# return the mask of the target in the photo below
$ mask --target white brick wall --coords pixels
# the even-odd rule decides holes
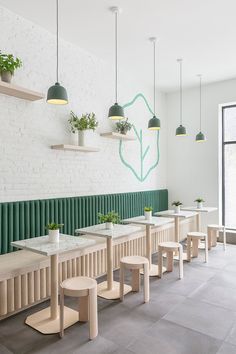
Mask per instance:
[[[70,196],[146,190],[166,187],[166,134],[165,111],[165,95],[159,94],[158,98],[159,114],[162,120],[161,143],[161,156],[159,165],[149,176],[145,182],[140,183],[120,161],[118,150],[119,141],[99,137],[100,132],[108,131],[112,124],[107,118],[108,107],[113,103],[113,67],[75,46],[64,41],[60,41],[60,82],[67,88],[70,101],[69,105],[60,107],[49,105],[43,100],[33,103],[0,94],[0,202],[6,201]],[[0,19],[1,27],[0,36],[1,50],[15,54],[23,60],[24,67],[16,72],[14,82],[27,88],[46,93],[48,88],[55,82],[55,37],[45,30],[1,7],[0,8]],[[79,114],[94,111],[99,121],[99,127],[91,144],[100,148],[100,152],[86,154],[75,152],[68,152],[51,150],[49,145],[71,142],[71,135],[68,130],[67,120],[71,109]],[[143,103],[139,102],[134,106],[127,110],[127,114],[132,122],[135,122],[138,129],[144,128],[145,141],[151,145],[151,155],[148,160],[154,161],[156,153],[153,133],[146,130],[147,123],[150,116]],[[135,79],[129,79],[120,90],[120,102],[125,103],[131,100],[138,92],[142,92],[151,100],[151,92],[139,82],[135,84]],[[139,147],[137,142],[126,142],[125,151],[128,160],[132,160],[135,165],[139,166]]]

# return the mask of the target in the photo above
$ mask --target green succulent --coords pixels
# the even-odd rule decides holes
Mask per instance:
[[[64,224],[59,224],[52,222],[50,223],[48,223],[45,227],[45,229],[50,230],[57,230],[64,226]]]
[[[15,57],[11,54],[5,54],[0,52],[0,72],[10,72],[13,76],[15,69],[22,67],[22,62],[19,58]]]
[[[99,223],[104,223],[111,222],[115,224],[121,223],[120,222],[120,218],[119,214],[114,211],[112,211],[106,214],[98,213],[98,217]]]

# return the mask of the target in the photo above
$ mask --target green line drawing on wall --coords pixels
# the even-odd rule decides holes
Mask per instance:
[[[159,131],[155,132],[156,136],[156,140],[157,156],[156,160],[150,167],[146,173],[144,171],[144,162],[145,158],[147,155],[150,148],[150,144],[145,148],[144,149],[143,142],[143,131],[141,128],[139,132],[138,131],[133,123],[132,127],[140,145],[140,171],[138,172],[126,161],[123,155],[123,149],[122,151],[123,142],[124,141],[120,140],[119,145],[119,155],[122,162],[127,168],[129,168],[136,178],[141,182],[145,181],[153,169],[155,169],[159,162],[160,153],[159,150]],[[142,93],[138,93],[132,100],[124,105],[123,108],[125,108],[129,107],[133,105],[137,99],[142,99],[144,102],[147,108],[152,115],[154,114],[148,103],[147,99],[145,97]]]

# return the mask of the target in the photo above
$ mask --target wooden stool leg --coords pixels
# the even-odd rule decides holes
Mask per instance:
[[[208,250],[211,250],[212,240],[211,228],[208,227],[207,229],[208,239]]]
[[[149,302],[149,266],[148,264],[144,264],[144,301],[145,303]]]
[[[89,290],[89,331],[89,337],[90,339],[94,339],[97,336],[98,332],[98,328],[97,309],[97,288],[93,288]]]
[[[89,319],[89,309],[88,300],[88,296],[84,296],[79,298],[79,321],[82,322],[87,322]]]
[[[212,246],[215,247],[216,247],[217,243],[217,230],[212,230],[213,237],[212,238]]]
[[[120,264],[120,301],[123,301],[124,299],[124,266],[121,262]]]
[[[225,227],[224,225],[222,232],[223,230],[223,246],[225,252],[226,249],[226,232]]]
[[[198,248],[199,240],[197,239],[192,239],[192,256],[194,257],[198,257]]]
[[[167,270],[168,272],[172,272],[173,270],[173,252],[171,251],[167,251]]]
[[[187,236],[187,261],[191,262],[191,237],[189,236]]]
[[[140,269],[133,269],[132,272],[132,291],[135,292],[139,292],[140,290]]]
[[[162,272],[163,262],[162,251],[162,247],[158,246],[158,277],[161,278],[162,278]]]
[[[183,277],[183,248],[181,244],[179,246],[179,279],[182,279]]]
[[[208,242],[208,236],[206,233],[205,240],[205,261],[207,264],[208,260],[208,246],[207,248]]]
[[[64,334],[64,293],[63,288],[60,287],[60,337],[63,338]]]

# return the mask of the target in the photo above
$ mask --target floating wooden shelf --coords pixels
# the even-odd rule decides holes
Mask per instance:
[[[127,135],[125,135],[120,133],[114,132],[108,132],[106,133],[101,133],[100,136],[112,139],[117,139],[119,140],[132,141],[137,139],[133,136]]]
[[[100,150],[97,148],[84,146],[72,145],[61,144],[59,145],[53,145],[52,144],[51,149],[62,150],[72,151],[89,152],[97,152]]]
[[[17,86],[13,84],[7,83],[0,80],[0,93],[7,95],[16,97],[22,99],[33,101],[39,100],[44,98],[44,95],[41,93],[29,90],[19,86]]]

